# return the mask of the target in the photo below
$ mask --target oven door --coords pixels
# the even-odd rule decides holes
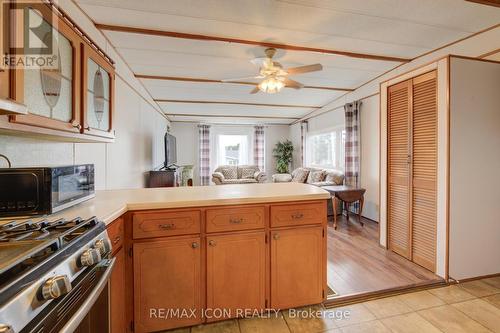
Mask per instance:
[[[54,333],[58,332],[69,333],[75,332],[82,333],[107,333],[110,331],[109,308],[109,293],[108,286],[115,259],[104,259],[98,264],[90,268],[79,276],[72,284],[72,288],[70,292],[54,301],[45,309],[26,327],[20,333]]]
[[[51,203],[52,213],[57,212],[93,197],[95,196],[94,166],[90,164],[80,165],[53,168],[51,174],[51,190],[52,194],[51,199]]]

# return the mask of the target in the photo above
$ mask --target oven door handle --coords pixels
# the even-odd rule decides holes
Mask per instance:
[[[113,259],[108,259],[107,267],[97,284],[84,302],[74,315],[70,318],[63,328],[60,331],[60,333],[71,333],[75,331],[86,316],[90,311],[92,307],[99,297],[109,280],[115,263],[116,258],[111,258]]]

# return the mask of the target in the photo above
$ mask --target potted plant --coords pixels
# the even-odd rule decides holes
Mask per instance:
[[[292,161],[292,156],[294,148],[292,143],[289,139],[282,142],[278,142],[273,150],[273,155],[276,159],[276,169],[278,173],[289,173],[289,167]]]

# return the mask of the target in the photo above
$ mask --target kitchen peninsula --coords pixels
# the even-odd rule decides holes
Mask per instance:
[[[150,332],[232,318],[249,311],[259,311],[267,308],[282,309],[320,303],[326,298],[326,207],[329,194],[318,187],[296,183],[264,184],[98,191],[95,198],[53,216],[96,216],[107,224],[116,262],[111,283],[111,311],[113,332],[126,332],[133,328],[135,332]]]

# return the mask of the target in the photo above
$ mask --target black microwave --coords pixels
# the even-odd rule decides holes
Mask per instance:
[[[0,169],[0,217],[36,215],[42,215],[51,214],[85,201],[95,196],[94,164],[83,164],[79,165],[56,167],[10,168]]]

